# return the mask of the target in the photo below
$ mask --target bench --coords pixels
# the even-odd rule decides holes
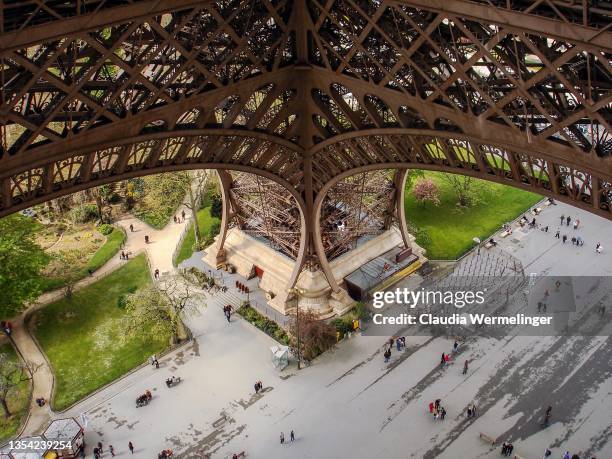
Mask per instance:
[[[500,233],[499,237],[504,238],[510,235],[511,233],[512,235],[511,231],[507,230],[506,230],[501,233]]]
[[[526,459],[522,457],[523,456],[517,455],[515,453],[514,458],[515,459]]]
[[[531,212],[534,216],[538,216],[541,213],[542,209],[541,207],[537,207],[539,208],[534,208]]]
[[[489,249],[495,246],[497,244],[490,243],[492,242],[488,242],[483,246],[487,249]]]
[[[496,439],[489,436],[481,432],[479,434],[479,438],[484,441],[491,444],[491,445],[495,445],[496,443]]]

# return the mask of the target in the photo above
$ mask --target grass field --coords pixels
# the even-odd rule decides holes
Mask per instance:
[[[457,198],[449,184],[442,179],[442,174],[433,172],[425,172],[425,177],[432,179],[439,186],[441,204],[437,207],[430,203],[423,205],[417,203],[410,189],[406,189],[405,206],[407,220],[423,233],[417,239],[417,243],[427,250],[426,256],[431,259],[457,259],[475,245],[472,238],[477,237],[483,240],[500,228],[502,224],[515,218],[542,199],[542,196],[512,187],[476,179],[474,187],[478,196],[478,203],[466,209],[457,208]]]
[[[30,393],[30,381],[23,381],[10,391],[7,402],[12,415],[8,419],[4,417],[4,413],[0,413],[0,444],[6,440],[10,439],[16,433],[20,426],[22,420],[27,413]],[[9,359],[16,360],[17,356],[12,346],[9,343],[0,345],[0,354],[7,355]]]
[[[220,223],[220,219],[210,216],[210,205],[198,211],[197,215],[199,226],[201,240],[209,240],[218,234],[218,226],[214,223]],[[183,261],[191,257],[193,253],[193,249],[195,242],[195,236],[194,225],[192,224],[182,243],[175,262],[178,265]]]
[[[88,274],[88,270],[95,271],[101,267],[116,254],[117,254],[122,244],[126,238],[125,232],[120,228],[116,227],[111,234],[106,236],[106,241],[92,256],[83,267],[78,277],[80,279],[86,277]],[[46,276],[43,282],[43,292],[54,290],[63,287],[65,283],[65,279],[61,277],[51,276]]]
[[[159,352],[168,346],[169,336],[144,336],[123,338],[121,322],[125,312],[117,304],[118,297],[151,282],[147,261],[144,255],[139,255],[122,267],[99,281],[74,293],[71,299],[63,299],[47,306],[36,314],[33,320],[35,335],[50,361],[56,376],[56,390],[52,405],[55,410],[62,410],[97,389],[123,375],[146,360],[151,354]]]

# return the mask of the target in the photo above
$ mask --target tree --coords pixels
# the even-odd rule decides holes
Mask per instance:
[[[191,212],[194,226],[195,246],[199,246],[200,240],[200,230],[197,216],[197,212],[199,208],[199,203],[201,200],[201,194],[209,180],[210,172],[206,170],[201,171],[197,171],[193,174],[193,178],[191,184],[188,188],[188,196],[189,198],[185,205]],[[190,174],[187,172],[183,172],[183,174]]]
[[[72,250],[59,251],[54,258],[55,270],[64,282],[64,293],[66,298],[71,298],[77,281],[83,277],[85,254],[82,250],[76,249],[70,249]]]
[[[475,179],[472,177],[455,174],[449,174],[443,173],[442,178],[451,186],[457,197],[459,206],[464,207],[468,207],[473,204],[475,201],[474,191]]]
[[[410,169],[407,171],[406,178],[406,189],[410,189],[415,180],[422,178],[425,176],[423,170],[415,169]]]
[[[109,223],[111,222],[111,214],[110,203],[112,198],[114,194],[114,191],[111,185],[102,185],[102,186],[94,188],[90,190],[90,194],[94,200],[98,210],[98,214],[102,222]]]
[[[176,209],[187,193],[190,185],[190,178],[188,174],[184,172],[169,172],[146,177],[143,179],[144,185],[144,196],[141,202],[143,208],[149,216],[148,220],[163,226],[167,223],[167,219],[176,211]]]
[[[204,303],[197,301],[202,298],[190,284],[180,277],[173,276],[161,280],[158,284],[140,289],[126,297],[125,301],[126,309],[125,325],[126,335],[141,335],[144,329],[153,334],[169,334],[173,343],[178,339],[184,339],[187,335],[183,322],[186,316],[196,313],[199,305]]]
[[[28,302],[35,300],[40,295],[42,288],[42,280],[41,271],[49,261],[49,257],[36,243],[34,239],[37,229],[37,224],[34,219],[15,214],[0,219],[0,293],[0,316],[11,317],[20,312]]]
[[[31,380],[34,373],[38,368],[34,364],[13,359],[6,353],[0,354],[0,405],[2,406],[5,418],[12,416],[8,404],[8,399],[12,391],[23,382]]]
[[[222,218],[222,209],[223,205],[221,196],[217,193],[216,193],[211,196],[211,216],[214,217],[218,218]]]
[[[298,324],[297,315],[293,316],[290,325],[291,342],[290,346],[294,355],[298,355],[302,359],[309,361],[331,348],[336,342],[336,328],[324,321],[318,319],[317,314],[309,310],[300,310]],[[298,346],[298,328],[299,330],[299,349]]]
[[[437,207],[440,203],[440,194],[439,190],[437,186],[433,180],[427,178],[417,180],[413,188],[413,194],[415,198],[420,204],[425,204],[426,202],[430,202]]]

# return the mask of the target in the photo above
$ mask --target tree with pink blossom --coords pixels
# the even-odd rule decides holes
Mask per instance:
[[[428,202],[430,202],[437,207],[440,203],[440,192],[438,187],[434,181],[428,178],[423,178],[418,180],[415,184],[413,188],[413,194],[417,202],[423,205]]]

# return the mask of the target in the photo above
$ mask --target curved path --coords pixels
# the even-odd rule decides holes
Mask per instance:
[[[46,357],[34,339],[25,323],[27,317],[37,310],[46,305],[62,298],[64,294],[63,288],[42,294],[35,303],[13,321],[14,325],[12,336],[13,342],[18,351],[26,361],[30,362],[36,370],[33,375],[33,386],[28,417],[19,436],[26,436],[40,433],[52,418],[53,413],[48,402],[43,408],[36,405],[36,398],[43,397],[48,401],[52,396],[54,380],[53,372]],[[145,251],[149,260],[151,270],[159,269],[162,275],[170,272],[174,269],[172,259],[176,245],[180,240],[190,221],[191,211],[182,205],[177,212],[178,216],[185,210],[186,220],[179,224],[170,222],[161,230],[156,230],[135,217],[128,216],[121,219],[115,223],[124,229],[127,235],[124,250],[130,254],[130,259],[139,252]],[[85,278],[75,283],[75,290],[79,290],[93,283],[126,263],[117,254],[91,276]],[[149,245],[144,242],[144,235],[149,235]],[[130,225],[133,225],[133,231],[130,231]]]

